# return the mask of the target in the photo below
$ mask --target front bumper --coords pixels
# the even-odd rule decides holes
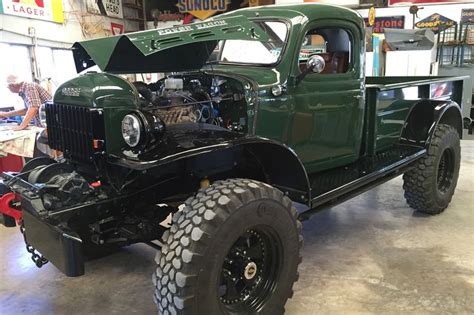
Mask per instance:
[[[3,207],[2,212],[15,217],[18,222],[22,220],[25,228],[25,236],[26,242],[30,245],[66,275],[72,277],[80,276],[84,274],[84,267],[83,246],[82,241],[78,234],[70,229],[63,223],[53,224],[56,220],[46,220],[48,214],[38,193],[40,187],[27,182],[15,173],[3,173],[3,178],[9,182],[8,185],[12,192],[4,195],[0,201],[9,202],[11,198],[15,198],[15,194],[18,195],[21,201],[21,212],[17,210],[18,216],[13,215],[12,209]],[[7,210],[11,212],[4,212]]]
[[[23,220],[25,228],[25,233],[26,241],[32,246],[67,276],[72,277],[80,276],[84,274],[84,260],[82,246],[82,241],[78,235],[74,232],[62,227],[49,224],[28,211],[23,210]]]

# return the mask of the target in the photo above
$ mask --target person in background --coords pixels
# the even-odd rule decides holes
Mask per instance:
[[[39,109],[41,105],[48,101],[52,100],[51,95],[42,87],[39,84],[26,82],[19,80],[17,76],[13,75],[9,75],[6,79],[9,90],[13,93],[18,93],[22,98],[25,104],[25,109],[17,110],[6,112],[0,112],[0,118],[6,118],[16,116],[24,116],[22,123],[18,126],[13,127],[13,130],[22,130],[26,128],[32,120],[37,127],[44,127],[41,122],[39,115]]]

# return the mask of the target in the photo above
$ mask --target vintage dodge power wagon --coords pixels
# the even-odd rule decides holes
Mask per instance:
[[[302,242],[301,221],[321,210],[342,202],[403,173],[405,197],[409,205],[417,211],[437,215],[449,206],[458,179],[462,130],[463,78],[433,77],[365,77],[365,33],[363,19],[353,10],[325,5],[300,5],[259,7],[239,10],[199,23],[146,31],[75,43],[73,53],[78,73],[95,65],[102,70],[83,74],[59,86],[52,102],[44,107],[50,148],[62,152],[63,159],[38,158],[29,161],[20,173],[4,173],[2,209],[6,222],[20,224],[29,251],[38,267],[49,261],[68,276],[84,275],[84,260],[110,253],[126,245],[143,242],[157,248],[154,299],[161,314],[281,314],[296,282]],[[161,73],[163,77],[152,82],[130,82],[117,74],[138,74]]]

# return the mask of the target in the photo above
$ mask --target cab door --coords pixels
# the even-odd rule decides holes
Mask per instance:
[[[364,111],[364,86],[363,63],[361,59],[365,52],[363,37],[356,25],[348,21],[326,21],[322,20],[307,26],[300,39],[301,47],[296,53],[293,75],[295,79],[292,93],[295,103],[288,136],[288,143],[298,154],[309,172],[331,168],[351,163],[358,159],[362,135]],[[313,54],[319,54],[325,61],[325,67],[321,73],[310,72],[302,78],[301,74],[306,68],[306,61]]]

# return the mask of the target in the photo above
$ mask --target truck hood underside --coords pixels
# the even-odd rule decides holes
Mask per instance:
[[[96,65],[103,71],[114,73],[134,73],[171,72],[200,69],[205,63],[216,46],[219,40],[249,40],[268,41],[269,37],[259,26],[243,16],[233,16],[204,22],[127,34],[80,42],[76,42],[73,46],[73,54],[77,71],[79,72]]]

